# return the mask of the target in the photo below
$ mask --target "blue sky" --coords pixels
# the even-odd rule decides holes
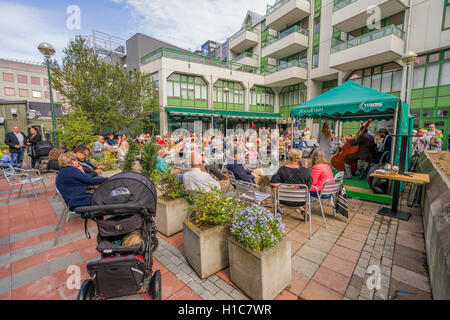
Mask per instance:
[[[207,40],[223,41],[240,28],[247,11],[252,10],[261,14],[265,13],[266,4],[274,2],[273,0],[89,0],[1,0],[0,5],[0,11],[2,15],[0,22],[0,58],[18,59],[32,61],[41,61],[42,58],[36,48],[41,41],[47,41],[54,45],[57,52],[56,58],[60,60],[62,50],[70,39],[79,34],[84,35],[90,35],[93,29],[126,39],[138,32],[148,34],[187,49],[198,49]],[[80,10],[80,29],[70,30],[66,23],[72,14],[66,12],[70,5],[77,5]]]

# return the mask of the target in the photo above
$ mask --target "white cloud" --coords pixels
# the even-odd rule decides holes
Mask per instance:
[[[0,11],[2,14],[2,19],[0,19],[0,58],[17,59],[38,62],[44,61],[42,55],[38,52],[37,47],[39,43],[45,41],[51,43],[55,48],[57,53],[55,57],[60,61],[63,49],[73,35],[71,31],[60,25],[61,19],[58,20],[49,10],[45,11],[38,8],[24,5],[2,2],[0,5]]]
[[[132,21],[129,22],[133,32],[142,32],[184,48],[193,50],[199,48],[206,40],[224,41],[235,32],[239,30],[247,11],[251,10],[262,15],[265,15],[266,4],[274,2],[270,0],[149,0],[110,0],[116,3],[120,3],[126,6],[131,12]]]

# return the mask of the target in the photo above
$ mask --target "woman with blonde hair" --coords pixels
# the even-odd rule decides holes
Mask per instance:
[[[74,211],[77,207],[90,206],[91,202],[91,194],[86,193],[88,186],[101,184],[109,178],[98,177],[94,178],[85,174],[81,166],[78,162],[76,156],[73,152],[67,152],[60,155],[58,159],[60,170],[56,178],[56,186],[71,211]]]
[[[313,181],[310,190],[310,195],[318,199],[317,191],[319,192],[319,196],[325,181],[329,179],[333,179],[333,174],[327,158],[322,150],[316,149],[312,155],[312,170],[311,172]],[[331,196],[325,196],[322,198],[328,198]]]
[[[324,122],[322,126],[322,129],[320,133],[319,131],[318,137],[318,141],[319,145],[318,150],[324,151],[323,152],[327,160],[331,160],[331,156],[330,147],[332,139],[332,132],[328,122]]]
[[[302,161],[302,152],[298,149],[291,149],[288,154],[288,163],[284,166],[280,167],[276,174],[272,176],[271,181],[270,180],[272,186],[276,187],[280,184],[302,184],[311,187],[313,180],[310,171],[306,168],[298,164]],[[301,214],[305,215],[305,210],[303,206],[306,204],[302,202],[280,201],[280,204],[292,207],[299,207]]]

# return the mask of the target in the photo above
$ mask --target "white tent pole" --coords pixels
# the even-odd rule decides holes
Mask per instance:
[[[390,160],[391,168],[394,164],[394,158],[396,143],[396,139],[397,129],[398,117],[400,100],[398,100],[396,106],[394,118],[394,127],[393,140],[392,140]]]

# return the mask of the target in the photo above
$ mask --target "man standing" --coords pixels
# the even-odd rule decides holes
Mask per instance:
[[[19,130],[21,129],[17,126],[14,126],[12,132],[8,133],[5,137],[5,144],[9,146],[9,150],[11,154],[11,159],[13,163],[15,163],[17,167],[21,167],[22,165],[24,154],[26,139],[26,137],[24,133]]]
[[[431,137],[436,135],[436,133],[435,124],[431,124],[429,125],[429,129],[428,136],[430,136]]]

